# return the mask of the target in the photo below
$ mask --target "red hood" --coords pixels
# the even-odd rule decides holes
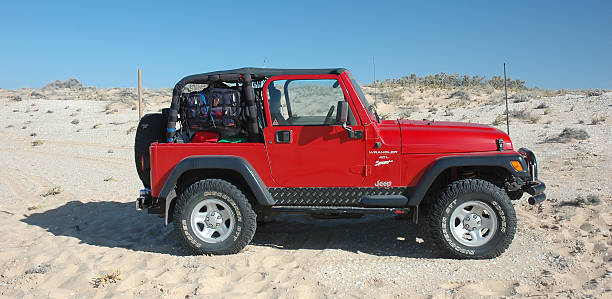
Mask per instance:
[[[504,139],[504,148],[507,150],[513,150],[512,142],[507,134],[497,129],[490,126],[479,124],[455,122],[428,121],[398,120],[396,121],[385,121],[380,124],[384,127],[391,126],[399,126],[401,132],[402,154],[411,154],[454,153],[476,152],[497,151],[497,146],[496,139]]]

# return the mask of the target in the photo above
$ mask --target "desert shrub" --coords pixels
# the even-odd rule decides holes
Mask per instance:
[[[529,111],[526,109],[522,109],[520,110],[513,110],[509,111],[510,116],[514,118],[519,119],[530,122],[531,123],[536,123],[540,120],[540,116],[534,115]]]
[[[465,101],[469,101],[471,98],[470,94],[467,91],[459,90],[454,92],[447,98],[450,99],[455,98],[459,98]]]
[[[51,269],[51,265],[47,263],[43,263],[36,266],[25,271],[25,274],[44,274],[48,273]]]
[[[50,189],[45,193],[41,195],[41,196],[45,197],[53,195],[55,195],[59,194],[63,192],[63,187],[59,185],[56,185]]]
[[[603,94],[604,92],[602,90],[596,89],[592,89],[594,90],[587,90],[586,93],[587,97],[595,96],[599,96]]]
[[[98,277],[93,279],[92,283],[95,289],[96,288],[97,288],[105,286],[112,283],[116,283],[121,279],[119,270],[113,270],[107,273],[101,273]]]
[[[32,98],[43,99],[47,97],[43,94],[39,92],[35,91],[33,91],[30,95]]]
[[[80,123],[81,122],[77,119],[73,119],[71,122],[71,124],[76,125]]]
[[[605,122],[606,118],[606,116],[604,115],[599,115],[601,116],[596,116],[592,118],[591,123],[591,125],[596,125],[602,122]]]
[[[23,100],[20,96],[13,96],[9,97],[9,99],[10,101],[19,102]]]
[[[43,90],[52,89],[62,89],[66,88],[73,89],[80,89],[83,87],[82,83],[77,80],[78,79],[71,78],[63,82],[59,80],[57,80],[49,83],[42,88]]]
[[[494,125],[500,125],[506,122],[506,116],[505,114],[503,115],[498,115],[494,120],[492,123]]]
[[[398,103],[404,100],[403,99],[403,98],[401,90],[395,90],[389,94],[388,99],[389,102],[393,102]]]
[[[588,133],[583,129],[582,129],[565,128],[560,134],[546,138],[544,142],[547,143],[565,143],[569,142],[573,140],[585,140],[589,138],[590,137]]]
[[[42,140],[36,140],[32,142],[32,146],[39,146],[44,144],[44,141]]]
[[[562,206],[568,206],[585,207],[591,205],[599,205],[601,202],[600,196],[596,194],[590,194],[585,197],[581,196],[582,195],[578,196],[573,200],[566,201],[561,203]]]
[[[523,93],[516,93],[518,94],[514,94],[512,97],[514,103],[527,102],[531,99],[531,96],[529,94]]]
[[[549,105],[543,102],[544,103],[540,103],[537,107],[536,105],[535,109],[542,109],[549,108]]]
[[[401,86],[410,87],[444,88],[473,87],[500,89],[504,89],[504,79],[500,76],[493,76],[490,80],[483,76],[473,76],[456,74],[448,74],[441,72],[442,73],[432,75],[420,76],[413,74],[399,78],[392,79],[388,79],[381,81],[377,80],[368,86],[389,87]],[[521,80],[508,78],[507,85],[509,89],[526,89],[525,82]]]

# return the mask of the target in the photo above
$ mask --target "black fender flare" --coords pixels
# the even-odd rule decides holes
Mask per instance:
[[[168,197],[174,189],[178,180],[182,174],[190,170],[199,169],[223,169],[235,171],[241,175],[248,185],[253,193],[258,204],[262,206],[273,206],[275,202],[265,185],[255,170],[247,160],[237,156],[208,155],[206,156],[192,156],[185,158],[178,163],[171,172],[158,196],[165,199],[165,212],[166,224],[168,221],[168,213],[173,199]]]
[[[495,155],[462,156],[464,155],[454,156],[442,157],[433,162],[420,180],[414,191],[410,197],[410,201],[408,202],[408,206],[418,206],[437,177],[444,171],[452,167],[481,166],[500,167],[504,168],[512,175],[525,179],[530,177],[527,165],[523,157],[519,154],[499,154]],[[519,172],[514,169],[511,164],[511,161],[519,161],[523,167],[523,171]]]

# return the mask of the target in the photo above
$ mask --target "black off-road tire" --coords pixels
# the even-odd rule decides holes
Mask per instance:
[[[452,257],[464,259],[482,259],[498,257],[509,247],[515,235],[517,223],[516,214],[510,199],[504,190],[487,181],[478,179],[467,179],[453,182],[447,186],[438,199],[432,205],[428,216],[428,220],[434,242],[446,250]],[[452,233],[449,219],[456,208],[465,203],[475,201],[482,202],[491,207],[497,219],[497,229],[489,240],[481,246],[467,246],[460,243]]]
[[[188,187],[181,195],[175,207],[173,217],[174,228],[176,233],[183,245],[196,255],[207,254],[223,255],[238,253],[249,244],[255,233],[257,224],[256,220],[257,216],[246,196],[235,186],[227,181],[218,179],[205,179],[197,182]],[[229,207],[233,213],[235,224],[229,232],[229,236],[221,242],[215,243],[207,242],[198,236],[191,224],[191,215],[200,203],[206,199],[212,199],[221,201]]]
[[[167,115],[160,113],[146,114],[141,118],[136,131],[134,147],[136,168],[138,175],[145,188],[151,188],[150,179],[150,165],[149,146],[153,143],[165,138],[167,123]]]
[[[519,191],[508,191],[507,194],[510,199],[514,201],[514,200],[518,200],[521,199],[524,193],[522,190],[517,190]]]

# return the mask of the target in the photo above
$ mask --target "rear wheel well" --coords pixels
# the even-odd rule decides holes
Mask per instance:
[[[433,202],[443,192],[447,185],[455,181],[466,179],[479,179],[487,181],[503,189],[505,189],[506,182],[512,179],[512,175],[506,168],[499,166],[461,166],[457,167],[449,167],[440,173],[429,187],[428,191],[420,203],[420,205],[425,208]]]
[[[256,204],[256,199],[254,194],[245,179],[239,172],[229,169],[192,169],[183,173],[178,179],[175,188],[176,194],[176,198],[174,198],[170,204],[168,212],[168,222],[172,221],[176,201],[189,186],[201,180],[208,179],[219,179],[224,180],[234,185],[244,193],[253,208]]]

